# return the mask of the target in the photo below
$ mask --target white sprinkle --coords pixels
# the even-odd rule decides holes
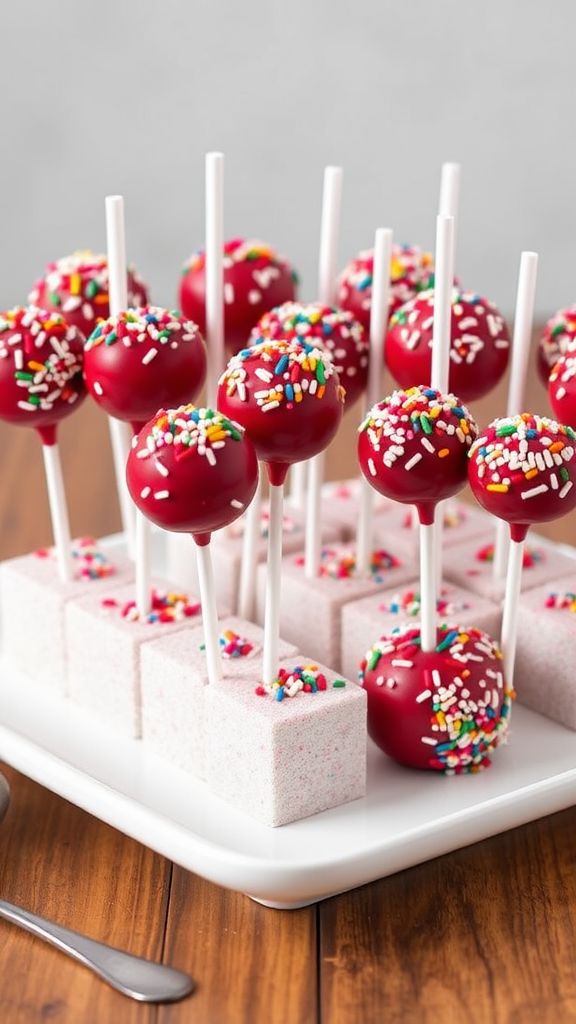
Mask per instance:
[[[142,364],[147,365],[156,357],[158,353],[158,349],[151,348],[144,356],[142,359]]]
[[[428,745],[435,746],[436,746],[438,742],[439,741],[433,738],[424,736],[425,737],[421,737],[421,742]]]
[[[208,462],[212,467],[216,465],[216,458],[211,448],[207,448],[205,452],[206,458]]]
[[[261,292],[255,289],[253,289],[248,292],[248,299],[249,303],[255,305],[261,300],[262,296]]]
[[[157,500],[164,500],[170,497],[170,492],[167,490],[162,490],[164,491],[160,491],[154,492],[154,498]]]
[[[261,406],[262,411],[268,411],[273,409],[279,407],[280,402],[276,400],[266,403]]]
[[[412,469],[423,457],[421,453],[416,453],[413,457],[406,462],[403,468],[408,471]]]
[[[151,490],[150,486],[146,486],[141,490],[140,495],[141,499],[145,499],[150,495],[151,491]]]
[[[230,283],[226,282],[224,285],[224,300],[226,304],[230,305],[234,303],[235,299],[234,286]]]
[[[559,387],[556,392],[556,399],[561,399],[565,397],[566,393],[566,389],[563,387]]]
[[[148,448],[144,448],[139,451],[138,450],[136,457],[140,459],[148,458],[149,457],[151,453],[149,449]],[[136,438],[133,439],[136,440]]]
[[[567,481],[559,492],[559,496],[562,500],[569,492],[573,486],[573,481]]]
[[[420,703],[426,700],[433,695],[431,689],[427,689],[421,692],[416,698],[416,703]]]
[[[368,458],[368,465],[369,471],[372,476],[376,476],[376,468],[374,462],[372,458]]]
[[[244,504],[240,501],[237,499],[233,499],[230,501],[230,505],[234,508],[241,510],[244,508]]]
[[[21,349],[16,349],[14,352],[14,362],[16,370],[22,370],[23,366],[23,353]]]
[[[435,453],[435,449],[431,442],[426,437],[422,437],[421,442],[422,446],[430,453]]]
[[[521,492],[521,498],[525,500],[539,495],[545,493],[549,490],[548,485],[543,484],[534,488]]]
[[[102,396],[104,393],[102,386],[98,381],[94,381],[94,390],[97,395]]]
[[[155,462],[155,467],[158,473],[164,477],[169,477],[169,471],[166,466],[157,460]]]
[[[441,679],[439,671],[437,669],[433,669],[431,674],[432,678],[434,684],[437,689],[441,687]]]
[[[558,480],[558,479],[555,473],[550,474],[550,484],[553,490],[558,490],[559,485]]]
[[[273,379],[273,374],[269,371],[264,368],[258,367],[254,372],[257,377],[266,383],[270,383]]]
[[[412,668],[414,664],[413,661],[402,659],[393,659],[390,664],[395,667],[401,667]]]

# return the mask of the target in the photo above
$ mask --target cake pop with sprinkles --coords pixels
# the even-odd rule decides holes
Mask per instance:
[[[539,375],[544,385],[547,386],[550,374],[556,364],[564,354],[576,353],[576,305],[560,309],[547,323],[538,344],[537,355],[537,367]]]
[[[76,327],[70,325],[61,315],[31,306],[14,308],[0,314],[0,418],[13,424],[32,427],[38,430],[44,444],[54,444],[56,423],[73,412],[85,396],[85,388],[82,374],[83,360],[83,339]]]
[[[291,265],[270,246],[260,241],[236,239],[224,243],[224,327],[225,341],[229,352],[234,353],[246,346],[252,329],[265,312],[285,302],[295,300],[298,278]],[[205,333],[205,255],[202,250],[192,256],[183,267],[179,290],[179,303],[184,313],[198,324]]]
[[[49,264],[43,276],[34,286],[29,296],[29,301],[51,311],[61,313],[70,324],[76,326],[87,337],[91,334],[99,320],[108,318],[110,314],[108,264],[106,256],[85,250],[73,253]],[[132,265],[127,270],[128,307],[142,307],[148,302],[148,289]]]
[[[125,311],[99,324],[85,343],[84,372],[88,390],[101,407],[112,416],[131,423],[135,432],[162,406],[174,407],[194,400],[203,385],[206,373],[206,349],[197,325],[176,313],[152,305]]]
[[[133,441],[127,464],[127,482],[131,496],[144,515],[156,525],[168,530],[193,534],[199,543],[206,543],[211,533],[228,525],[242,514],[251,501],[256,489],[258,474],[256,454],[242,427],[218,412],[188,404],[178,408],[161,411],[146,423]]]
[[[560,422],[569,424],[576,431],[576,348],[573,353],[569,351],[559,360],[550,373],[548,388],[549,400],[554,414]]]
[[[512,541],[523,542],[530,524],[550,521],[570,512],[576,505],[576,432],[569,426],[563,426],[553,420],[528,413],[493,421],[475,441],[470,450],[468,472],[470,485],[477,500],[486,510],[509,523]]]
[[[219,382],[218,406],[224,413],[244,426],[256,449],[259,458],[267,464],[270,481],[276,485],[282,484],[290,464],[308,459],[322,451],[334,437],[341,422],[345,393],[330,357],[326,351],[308,343],[284,339],[275,341],[267,341],[244,350],[233,356]]]
[[[450,775],[474,773],[489,766],[491,754],[506,738],[511,702],[515,695],[508,687],[504,676],[501,650],[484,631],[473,628],[442,625],[437,630],[435,651],[423,652],[420,631],[410,624],[372,645],[362,664],[361,681],[368,694],[368,732],[377,745],[394,760],[409,767],[435,771]]]
[[[467,458],[470,446],[479,431],[468,410],[451,394],[443,395],[435,389],[419,386],[394,392],[370,410],[359,428],[358,455],[361,469],[368,482],[378,491],[388,497],[417,507],[421,523],[430,525],[434,520],[434,508],[438,502],[453,495],[463,488],[466,482]]]
[[[464,401],[478,399],[492,390],[502,377],[507,367],[510,347],[510,335],[503,317],[492,303],[473,292],[454,289],[452,295],[449,388]],[[399,385],[406,387],[415,382],[430,380],[432,363],[432,344],[434,313],[434,290],[429,290],[412,299],[394,313],[390,320],[385,343],[385,358],[388,368]]]
[[[249,344],[254,345],[266,341],[283,339],[288,340],[305,341],[310,344],[326,348],[331,356],[340,380],[346,391],[346,405],[352,405],[366,388],[368,375],[369,339],[360,322],[356,320],[351,312],[318,303],[305,304],[289,302],[264,314],[250,335]]]
[[[433,280],[433,255],[418,247],[405,244],[393,244],[390,268],[390,290],[389,311],[390,315],[419,292],[430,287]],[[362,325],[369,332],[372,296],[374,261],[374,250],[370,249],[361,252],[348,264],[341,274],[338,283],[336,300],[339,307],[349,310]]]

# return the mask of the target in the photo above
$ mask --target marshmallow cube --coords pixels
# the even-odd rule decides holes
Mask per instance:
[[[354,478],[340,481],[328,481],[322,486],[320,521],[324,524],[339,528],[341,540],[355,540],[357,532],[359,519],[361,479],[360,475]],[[397,503],[374,491],[373,498],[373,516],[376,521],[398,507]]]
[[[487,546],[477,540],[446,548],[443,555],[443,574],[445,579],[467,590],[496,602],[502,602],[505,591],[505,579],[498,580],[493,577],[493,562],[482,558]],[[539,542],[537,535],[530,532],[525,545],[525,563],[522,574],[522,591],[527,591],[544,585],[548,580],[573,575],[576,568],[576,561],[560,550]],[[486,543],[494,544],[494,530]]]
[[[205,690],[208,684],[203,628],[193,628],[162,636],[141,646],[142,738],[148,747],[177,766],[204,779],[204,743],[203,739]],[[250,673],[255,686],[260,678],[264,635],[261,628],[240,618],[230,617],[220,622],[220,633],[232,631],[248,642],[253,648],[247,656],[222,658],[224,680],[235,679]],[[280,640],[279,659],[292,658],[296,655],[295,647]]]
[[[576,571],[571,578],[561,578],[523,594],[520,602],[514,683],[518,702],[576,732],[576,674],[574,668],[576,660]],[[547,600],[554,594],[555,606],[547,607]]]
[[[419,580],[414,580],[408,585],[346,604],[342,611],[341,662],[343,673],[347,678],[356,679],[360,669],[360,665],[370,647],[380,638],[391,634],[395,629],[410,624],[416,627],[419,623],[419,602],[409,598],[419,592]],[[443,586],[438,605],[437,621],[441,623],[480,628],[498,642],[500,636],[501,620],[501,610],[498,605],[452,584]]]
[[[3,562],[0,567],[0,623],[2,638],[2,654],[6,668],[18,670],[34,681],[64,696],[67,692],[68,665],[65,610],[69,602],[92,594],[97,601],[131,579],[133,570],[127,559],[110,559],[116,571],[110,577],[90,579],[80,577],[66,584],[60,580],[55,559],[50,554],[43,557],[32,553]]]
[[[348,682],[341,688],[332,686],[339,677],[331,670],[318,666],[327,678],[327,689],[314,693],[302,693],[278,701],[272,695],[257,696],[254,676],[240,676],[205,688],[205,708],[206,779],[215,793],[265,825],[280,826],[348,802],[366,794],[366,692],[355,684]],[[311,661],[299,656],[283,664],[288,670]]]
[[[493,537],[495,520],[478,506],[450,499],[443,503],[444,514],[443,519],[443,550],[449,549],[454,545],[477,539],[477,548],[492,541]],[[417,557],[419,552],[419,533],[418,526],[413,524],[412,514],[414,510],[412,506],[395,503],[394,507],[386,517],[378,520],[377,529],[395,536],[397,549]]]
[[[122,607],[135,598],[134,585],[118,588],[105,596],[117,603],[111,607],[102,604],[102,594],[90,596],[68,603],[66,610],[66,625],[68,641],[69,695],[77,703],[89,710],[119,733],[136,738],[141,737],[141,652],[146,643],[182,630],[189,631],[202,622],[200,610],[195,616],[171,622],[153,622],[133,620],[121,614]],[[161,581],[153,581],[153,587],[158,592],[173,591],[171,585]],[[190,603],[195,603],[195,598],[189,598]]]
[[[301,555],[284,557],[282,564],[280,623],[281,634],[299,649],[308,651],[321,662],[340,670],[340,638],[342,609],[349,602],[399,586],[414,578],[416,571],[414,559],[392,568],[380,570],[376,576],[365,578],[353,575],[345,578],[337,578],[331,575],[317,576],[312,579],[306,578]],[[322,550],[322,563],[324,567],[354,554],[354,549],[349,544]],[[263,624],[265,593],[265,566],[260,566],[258,572],[257,605],[257,621]]]

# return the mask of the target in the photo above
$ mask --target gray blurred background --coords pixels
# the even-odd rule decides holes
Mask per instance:
[[[0,309],[22,300],[48,261],[79,247],[104,247],[104,194],[121,191],[126,196],[129,255],[151,286],[156,302],[174,304],[181,261],[203,241],[203,158],[207,149],[222,149],[226,156],[226,236],[249,235],[275,244],[301,270],[304,297],[314,298],[322,173],[325,163],[342,163],[345,174],[340,266],[371,241],[376,225],[391,225],[397,239],[432,246],[441,162],[459,160],[463,166],[457,268],[463,283],[489,296],[508,313],[513,307],[519,251],[534,247],[541,255],[537,308],[542,315],[576,299],[576,152],[574,71],[571,53],[576,14],[572,0],[474,0],[437,0],[432,4],[364,0],[361,5],[333,0],[99,0],[98,5],[69,0],[4,0],[0,8],[1,193],[2,201]]]

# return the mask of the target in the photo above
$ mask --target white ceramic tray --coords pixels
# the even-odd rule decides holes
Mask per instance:
[[[214,796],[203,784],[150,753],[141,742],[116,738],[70,702],[47,695],[28,682],[1,672],[0,759],[93,814],[188,869],[226,887],[242,891],[265,904],[279,908],[293,908],[311,903],[562,809],[576,803],[576,734],[518,705],[513,708],[510,744],[496,753],[492,768],[476,776],[449,778],[408,771],[393,764],[370,744],[367,797],[276,830],[262,826]]]

